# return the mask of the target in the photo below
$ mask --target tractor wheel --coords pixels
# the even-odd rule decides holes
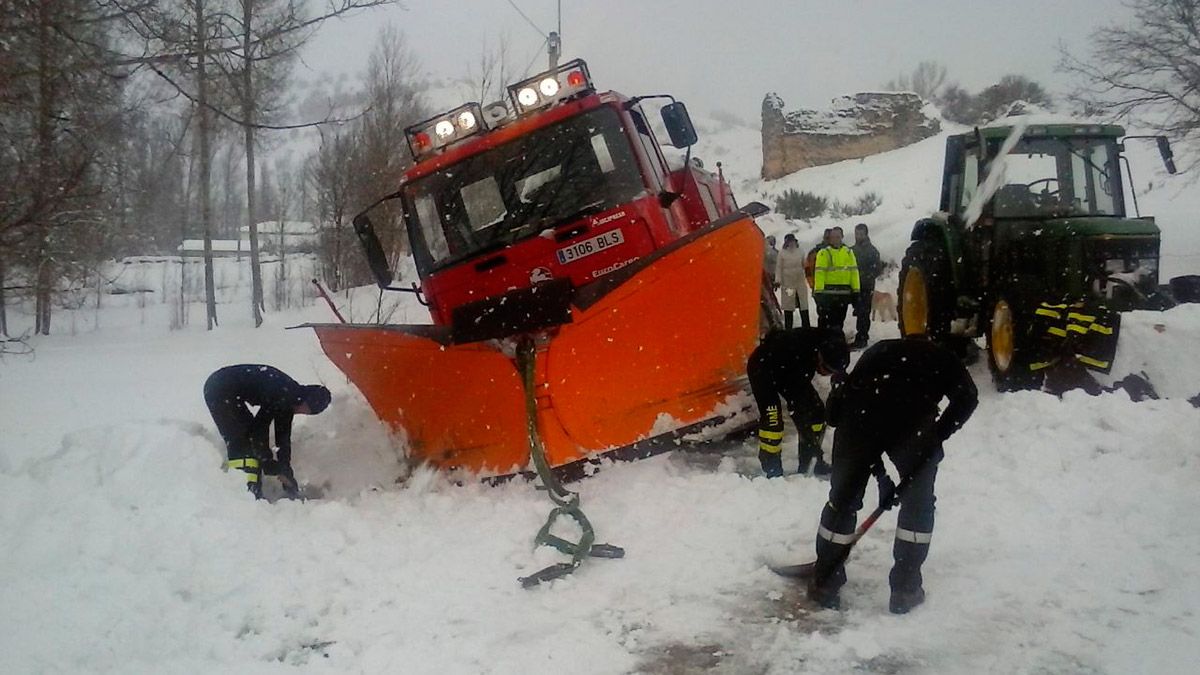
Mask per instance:
[[[927,335],[935,340],[941,338],[949,332],[951,316],[949,299],[951,295],[948,258],[943,248],[937,243],[925,239],[911,244],[903,260],[899,286],[899,327],[902,335]]]
[[[1040,388],[1044,374],[1030,370],[1032,347],[1025,318],[1009,298],[1001,296],[993,303],[988,325],[987,340],[989,368],[998,391],[1011,391]]]

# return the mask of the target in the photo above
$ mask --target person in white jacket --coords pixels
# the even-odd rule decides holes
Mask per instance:
[[[789,233],[785,236],[783,246],[778,255],[775,272],[775,280],[781,291],[781,308],[783,312],[785,328],[793,328],[793,310],[799,310],[802,326],[810,327],[809,302],[809,292],[804,269],[805,257],[794,234]]]

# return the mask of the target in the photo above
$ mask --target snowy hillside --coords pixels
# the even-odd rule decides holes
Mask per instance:
[[[355,389],[325,357],[311,331],[286,327],[333,318],[307,286],[309,270],[297,259],[280,294],[292,301],[258,330],[250,328],[245,276],[236,262],[220,261],[222,328],[206,332],[200,307],[192,305],[189,325],[171,330],[176,276],[151,261],[127,273],[128,291],[56,316],[63,333],[36,340],[34,355],[0,360],[0,658],[4,672],[236,673],[762,673],[1192,673],[1200,656],[1196,611],[1200,604],[1199,456],[1200,413],[1184,400],[1200,392],[1200,305],[1125,316],[1117,374],[1146,371],[1165,399],[1134,404],[1124,395],[995,394],[983,365],[974,368],[982,399],[976,416],[948,444],[938,483],[938,524],[925,574],[928,603],[903,618],[886,613],[895,513],[885,515],[852,556],[842,612],[811,612],[798,585],[768,572],[765,562],[808,560],[828,483],[800,475],[770,482],[758,476],[755,443],[736,438],[631,464],[615,465],[576,485],[599,539],[626,548],[625,560],[590,560],[573,576],[527,592],[515,580],[562,557],[531,545],[552,504],[528,483],[456,486],[439,475],[405,466],[402,441],[390,436]],[[221,471],[223,448],[200,395],[205,377],[219,366],[237,362],[275,364],[302,382],[324,382],[333,392],[333,406],[319,417],[298,418],[294,439],[296,475],[325,492],[323,500],[267,503],[248,499],[242,478]],[[732,123],[703,119],[701,155],[711,169],[720,159],[742,203],[795,187],[847,201],[870,189],[884,197],[880,210],[866,217],[886,258],[900,259],[912,222],[935,206],[944,136],[867,160],[811,169],[769,184],[758,180],[758,131]],[[1195,189],[1159,175],[1154,151],[1129,144],[1143,209],[1161,216],[1166,274],[1200,271]],[[360,321],[377,311],[375,290],[365,287],[336,301]],[[409,295],[398,295],[382,310],[401,322],[428,321],[428,315]],[[809,244],[831,220],[795,224],[770,215],[762,223],[771,232],[799,231]],[[788,428],[784,466],[795,465],[796,436]]]

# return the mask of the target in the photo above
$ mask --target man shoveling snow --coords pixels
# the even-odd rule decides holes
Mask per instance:
[[[286,494],[292,498],[299,497],[299,489],[291,465],[291,427],[294,414],[319,414],[330,404],[330,391],[322,385],[302,385],[278,369],[267,365],[245,364],[224,367],[211,374],[204,384],[205,401],[226,444],[228,456],[227,466],[245,472],[248,490],[258,498],[262,497],[261,475],[277,475]],[[270,447],[270,427],[274,425],[277,454],[273,457]],[[258,413],[252,413],[248,406],[258,406]]]

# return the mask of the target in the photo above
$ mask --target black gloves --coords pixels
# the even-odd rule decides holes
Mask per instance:
[[[290,499],[296,499],[301,498],[300,488],[289,467],[286,475],[282,473],[279,475],[280,483],[286,496]]]
[[[260,462],[263,475],[278,476],[281,485],[286,496],[291,499],[295,499],[300,497],[300,490],[292,468],[289,463],[283,463],[273,459],[268,459]]]

